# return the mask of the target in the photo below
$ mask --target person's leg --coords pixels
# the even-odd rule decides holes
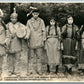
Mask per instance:
[[[2,80],[2,72],[3,68],[2,70],[3,60],[3,56],[0,56],[0,80]]]
[[[50,65],[48,63],[47,68],[47,72],[50,73]]]
[[[36,60],[35,49],[29,49],[29,53],[28,66],[28,72],[29,74],[36,73]]]
[[[0,56],[0,75],[1,77],[2,70],[3,60],[3,56]]]
[[[48,72],[48,66],[47,68],[48,64],[47,62],[48,62],[47,54],[46,56],[46,51],[43,49],[42,62],[42,71],[44,74],[48,74],[47,70]]]
[[[21,68],[20,62],[21,52],[17,52],[16,54],[15,52],[15,57],[14,64],[15,68],[14,73],[18,75],[20,75],[20,66]]]
[[[43,48],[40,48],[36,49],[36,54],[37,66],[37,72],[40,74],[42,74],[42,60],[43,52]]]
[[[56,71],[56,65],[54,64],[50,64],[50,71],[51,73],[55,73]]]
[[[12,74],[14,70],[14,54],[8,54],[7,58],[8,70],[9,74]]]
[[[72,69],[71,67],[68,71],[69,74],[72,74]]]
[[[60,65],[56,65],[56,75],[58,72],[58,66]]]
[[[28,41],[23,39],[22,41],[22,45],[21,58],[21,68],[20,73],[21,71],[21,76],[26,76],[27,75],[27,71],[28,69],[27,70],[28,66],[28,61],[29,55],[28,54],[29,50],[28,52],[29,49],[27,45],[28,45],[27,42]]]

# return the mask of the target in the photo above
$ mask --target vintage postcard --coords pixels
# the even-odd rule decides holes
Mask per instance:
[[[78,81],[83,82],[84,80],[84,3],[78,2],[66,2],[67,0],[63,2],[58,1],[56,2],[52,1],[48,2],[36,2],[30,1],[32,2],[24,1],[19,2],[3,1],[5,2],[0,1],[0,81],[16,81],[14,82],[21,81],[28,82],[32,81],[57,82],[57,81],[64,82]]]

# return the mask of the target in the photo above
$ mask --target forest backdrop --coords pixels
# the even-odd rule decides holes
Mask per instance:
[[[4,12],[4,16],[3,18],[6,24],[7,23],[10,21],[10,15],[13,11],[13,7],[17,7],[16,8],[18,15],[18,20],[24,24],[26,25],[27,20],[32,17],[31,16],[31,14],[28,18],[27,15],[27,13],[31,11],[30,10],[29,7],[32,6],[37,7],[40,11],[40,17],[44,20],[46,25],[50,24],[49,23],[49,18],[54,16],[60,27],[64,25],[66,21],[66,17],[69,13],[70,14],[74,17],[74,23],[80,27],[83,23],[84,25],[84,3],[0,3],[0,7],[3,11]]]

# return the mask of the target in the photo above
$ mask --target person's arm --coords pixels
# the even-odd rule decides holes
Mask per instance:
[[[79,30],[80,35],[84,30],[84,25],[81,25],[81,28]]]
[[[7,47],[8,50],[9,48],[9,47],[11,40],[11,34],[9,30],[9,25],[7,23],[6,28],[7,28],[6,31],[6,36],[5,43]]]
[[[57,27],[58,37],[58,38],[61,42],[61,34],[60,27]]]
[[[7,23],[6,28],[7,28],[6,31],[6,38],[9,38],[10,36],[9,25]]]
[[[62,28],[62,30],[61,34],[62,38],[66,38],[67,34],[67,31],[66,26],[65,24]]]
[[[59,40],[58,45],[58,50],[61,50],[59,49],[63,50],[63,48],[61,40],[61,32],[60,27],[57,27],[58,39]]]
[[[47,26],[46,29],[46,39],[52,37],[48,34],[49,30],[49,26]]]
[[[28,39],[29,39],[30,35],[30,31],[29,20],[26,25],[26,36],[23,38]]]
[[[65,38],[66,34],[66,26],[65,24],[62,28],[62,31],[60,32],[61,34],[61,42],[60,47],[61,45],[61,50],[64,50],[63,43],[63,38]],[[63,37],[63,35],[64,35],[64,36]]]
[[[42,19],[41,24],[43,36],[43,41],[46,41],[46,30],[44,21]]]
[[[78,50],[78,41],[80,36],[79,29],[77,26],[75,26],[76,30],[76,43],[75,50]]]

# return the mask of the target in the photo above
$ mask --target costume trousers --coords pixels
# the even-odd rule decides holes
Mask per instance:
[[[29,49],[29,57],[28,66],[29,64],[28,69],[29,73],[31,73],[42,72],[42,60],[43,52],[43,48],[38,48],[34,49]]]
[[[3,59],[4,56],[0,56],[0,74],[2,71]]]
[[[9,72],[14,73],[21,73],[19,72],[20,70],[20,62],[21,52],[16,52],[18,53],[14,53],[8,54],[7,60],[8,64],[8,68]]]

